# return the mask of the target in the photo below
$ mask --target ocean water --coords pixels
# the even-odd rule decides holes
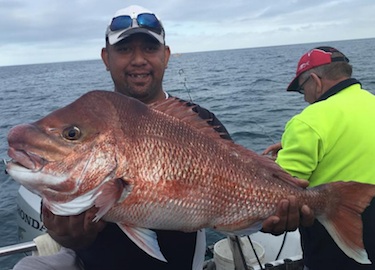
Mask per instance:
[[[361,81],[363,87],[375,94],[375,77],[372,69],[375,64],[375,39],[355,40],[268,47],[180,54],[172,55],[164,80],[164,90],[175,96],[195,102],[215,113],[226,127],[235,141],[250,149],[260,153],[269,145],[279,141],[286,122],[307,105],[299,93],[286,93],[285,88],[293,77],[299,57],[308,50],[316,46],[327,45],[333,46],[346,54],[354,68],[354,77]],[[14,125],[37,120],[50,112],[71,102],[87,91],[96,89],[113,90],[111,78],[100,60],[73,62],[0,67],[0,158],[7,159],[7,144],[6,137],[9,130]],[[16,196],[19,185],[4,173],[4,164],[0,162],[0,247],[18,243],[18,234],[16,222]],[[0,270],[11,268],[21,255],[0,257]],[[209,245],[223,236],[211,231],[207,234]]]

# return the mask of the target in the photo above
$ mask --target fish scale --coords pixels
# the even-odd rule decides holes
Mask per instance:
[[[134,99],[110,91],[91,91],[70,104],[33,123],[13,127],[8,134],[9,156],[13,159],[7,163],[7,171],[15,180],[43,198],[52,212],[57,215],[71,215],[78,214],[93,206],[99,209],[95,220],[102,218],[107,221],[114,222],[141,248],[153,257],[164,260],[152,229],[178,230],[188,232],[206,228],[212,228],[228,234],[247,234],[260,230],[262,221],[274,214],[280,200],[294,194],[301,205],[306,204],[310,207],[338,245],[348,256],[361,263],[370,263],[363,246],[361,214],[375,195],[375,186],[352,181],[346,182],[338,181],[307,189],[298,188],[297,181],[271,160],[228,140],[222,139],[217,131],[193,111],[194,106],[171,97],[164,102],[148,106]]]

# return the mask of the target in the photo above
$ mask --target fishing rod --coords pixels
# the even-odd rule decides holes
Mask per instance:
[[[285,245],[287,234],[289,232],[285,231],[284,234],[282,243],[278,253],[275,260],[278,260]],[[266,135],[270,141],[274,144],[276,143],[273,139],[265,130],[263,126],[256,122],[252,122],[254,123],[260,128],[264,135]],[[253,247],[254,252],[255,254],[255,250]],[[251,243],[250,237],[249,240]],[[251,244],[252,246],[252,243]]]
[[[241,246],[239,237],[237,236],[231,237],[231,236],[227,238],[227,240],[233,251],[233,259],[235,266],[235,270],[248,270],[248,269],[244,253]],[[187,85],[187,79],[185,75],[184,69],[180,69],[178,73],[179,73],[180,76],[184,76],[183,81],[183,85],[189,97],[190,102],[193,102],[191,95],[191,91]]]
[[[192,102],[193,102],[191,95],[191,91],[187,85],[187,78],[186,78],[184,69],[180,68],[178,72],[179,76],[184,76],[183,79],[183,85],[185,90],[189,97],[191,103]],[[243,252],[243,251],[239,242],[239,237],[235,237],[234,243],[235,242],[236,242],[240,254],[239,254],[245,270],[246,268],[247,270],[247,266]],[[272,144],[276,143],[273,139],[266,131],[264,128],[264,126],[254,121],[255,122],[251,122],[254,123],[268,139]],[[247,235],[247,238],[251,246],[253,251],[261,270],[263,270],[264,269],[251,239],[249,235]],[[275,260],[278,260],[285,245],[287,234],[287,230],[284,234],[282,242],[279,250]],[[228,239],[228,241],[234,241],[229,239]]]
[[[274,144],[276,143],[273,139],[266,131],[264,128],[264,126],[254,121],[253,123],[258,126],[264,135],[267,136],[267,137],[272,144]],[[287,233],[289,232],[285,231],[284,233],[282,242],[280,248],[276,257],[275,260],[278,260],[285,245],[286,241]],[[257,257],[256,251],[253,246],[253,244],[249,236],[248,235],[248,239],[251,245],[255,255]],[[257,259],[259,264],[261,268],[262,269],[263,269],[258,258]]]
[[[183,84],[186,91],[189,97],[190,102],[194,102],[193,101],[190,94],[190,90],[187,86],[187,79],[185,75],[184,78]],[[183,76],[185,72],[184,73],[184,69],[181,68],[178,73],[179,73],[180,76]]]

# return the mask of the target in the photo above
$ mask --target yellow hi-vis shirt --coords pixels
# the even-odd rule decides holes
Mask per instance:
[[[375,148],[375,96],[369,92],[362,89],[360,84],[356,83],[344,89],[327,99],[312,104],[307,107],[299,114],[295,116],[287,123],[281,140],[282,148],[279,152],[276,162],[283,168],[292,175],[299,178],[309,180],[311,186],[316,186],[324,183],[342,180],[346,181],[353,180],[359,182],[375,184],[375,166],[374,162]]]

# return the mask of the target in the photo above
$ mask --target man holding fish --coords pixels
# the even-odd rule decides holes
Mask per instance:
[[[58,207],[65,204],[55,204],[52,198],[45,194],[43,208],[43,220],[51,236],[59,243],[76,251],[77,259],[73,254],[70,260],[64,255],[64,259],[58,255],[45,258],[26,258],[14,269],[42,269],[53,261],[54,266],[63,269],[80,269],[80,262],[87,269],[201,269],[203,264],[205,247],[205,237],[203,228],[189,233],[178,232],[170,229],[155,230],[160,248],[160,254],[154,246],[149,246],[138,239],[145,239],[136,234],[140,231],[135,231],[125,226],[120,228],[114,223],[102,221],[92,222],[96,214],[100,218],[108,208],[106,200],[97,200],[94,204],[98,207],[89,207],[92,203],[90,198],[104,194],[117,195],[117,188],[123,191],[119,193],[118,201],[122,201],[124,195],[127,191],[127,187],[121,182],[117,181],[109,185],[103,184],[100,190],[90,193],[91,197],[81,197],[87,204],[86,211],[71,215]],[[117,12],[108,27],[106,34],[106,47],[102,51],[102,58],[113,79],[116,92],[135,98],[146,104],[157,103],[166,99],[172,100],[170,104],[155,106],[157,110],[169,110],[164,107],[178,108],[174,112],[184,111],[189,105],[182,102],[176,103],[162,88],[162,80],[170,55],[169,47],[165,45],[164,30],[158,18],[151,12],[141,7],[131,6]],[[261,219],[263,223],[263,230],[278,233],[285,230],[294,230],[299,223],[299,210],[303,209],[305,225],[311,223],[312,214],[306,206],[298,205],[293,193],[286,199],[280,198],[277,210],[272,212]],[[218,134],[227,139],[231,139],[223,126],[212,113],[198,106],[190,106],[200,118],[209,119],[210,125],[215,127],[217,134],[213,134],[200,122],[191,115],[187,114],[186,118],[192,122],[197,121],[196,128],[200,127],[218,141],[223,140]],[[30,166],[30,162],[25,162],[20,151],[15,148],[16,142],[23,133],[20,129],[13,129],[9,137],[12,148],[9,152],[13,159],[26,167]],[[90,132],[91,128],[84,130],[74,126],[62,131],[62,136],[71,142],[80,139],[83,131]],[[137,246],[142,247],[155,257],[164,258],[167,263],[149,256]],[[104,96],[92,104],[92,108],[106,102]],[[18,179],[18,175],[10,162],[8,171]],[[102,109],[98,108],[97,114],[103,113],[111,107],[109,103],[107,107]],[[137,104],[140,115],[148,111]],[[42,159],[35,160],[36,154],[32,157],[35,167]],[[235,148],[234,156],[245,150]],[[47,175],[40,175],[43,181],[49,182]],[[305,186],[305,182],[295,180],[294,183]],[[288,177],[276,168],[281,178]],[[80,177],[86,172],[83,166],[80,171]],[[77,108],[83,108],[90,102],[85,102]],[[60,196],[62,192],[57,192],[54,197]],[[86,124],[88,117],[81,120]],[[106,220],[111,221],[111,217],[107,216]],[[98,127],[107,123],[98,123]],[[59,111],[69,118],[64,111]],[[78,114],[73,117],[78,121]],[[265,162],[273,169],[272,164]],[[127,232],[130,240],[123,232]],[[106,153],[102,151],[103,159]],[[37,171],[43,171],[41,166]],[[252,154],[245,152],[245,156]]]
[[[362,88],[360,82],[351,77],[352,73],[352,66],[348,63],[349,59],[342,53],[333,47],[323,46],[311,50],[301,57],[297,66],[296,76],[288,86],[287,91],[297,91],[304,95],[305,101],[311,104],[287,123],[280,143],[269,147],[265,150],[264,154],[272,153],[278,164],[292,175],[309,181],[311,187],[339,180],[348,181],[353,180],[364,183],[375,184],[375,167],[372,162],[375,151],[375,142],[373,138],[375,131],[375,96]],[[363,237],[364,244],[372,264],[360,264],[346,255],[334,242],[320,222],[316,220],[312,227],[300,228],[303,246],[305,270],[346,269],[375,269],[375,200],[362,214],[364,230]],[[342,219],[341,223],[350,225],[354,221]],[[362,194],[358,193],[356,200],[361,200]],[[354,227],[362,224],[353,224]]]

